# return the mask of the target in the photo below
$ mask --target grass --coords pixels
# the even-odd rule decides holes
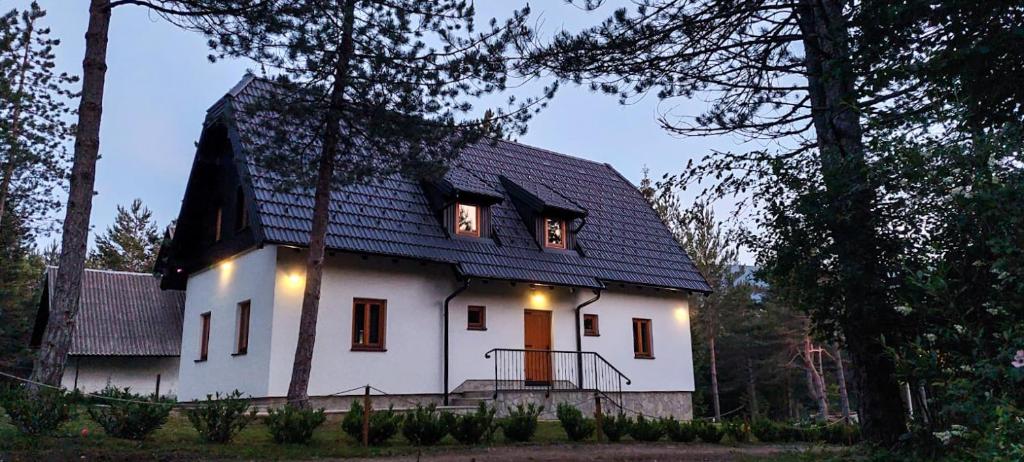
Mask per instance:
[[[5,460],[5,455],[14,460],[68,460],[76,458],[107,460],[112,459],[124,460],[155,459],[172,461],[214,458],[223,459],[303,459],[415,455],[421,448],[413,446],[399,434],[382,446],[365,448],[341,430],[340,416],[329,416],[327,422],[315,431],[311,443],[304,445],[283,445],[274,443],[266,427],[260,419],[252,423],[228,444],[215,444],[203,442],[184,416],[173,414],[167,424],[143,441],[130,441],[107,436],[100,427],[83,412],[65,426],[57,436],[41,437],[29,437],[22,435],[6,421],[6,417],[0,417],[0,461]],[[534,438],[528,443],[512,443],[505,441],[499,429],[492,445],[532,445],[557,443],[568,444],[569,440],[557,421],[540,422]],[[767,458],[746,458],[741,460],[752,462],[768,461],[800,462],[820,459],[806,453]],[[447,451],[467,448],[448,436],[439,445],[422,449],[425,452]],[[587,441],[571,444],[595,444],[595,439]],[[87,435],[83,435],[83,429],[87,429]]]

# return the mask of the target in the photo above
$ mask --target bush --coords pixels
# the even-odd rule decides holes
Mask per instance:
[[[255,418],[256,410],[250,408],[250,400],[242,398],[242,393],[236,390],[222,397],[219,392],[213,395],[207,395],[206,400],[197,404],[194,408],[188,410],[186,414],[189,421],[204,441],[216,443],[228,443],[235,434],[245,428]]]
[[[800,431],[800,440],[804,442],[819,442],[823,440],[824,432],[823,433],[824,428],[822,426],[815,424],[811,424],[803,427],[798,427]]]
[[[703,422],[696,423],[696,432],[701,440],[707,443],[716,444],[720,442],[724,436],[724,431],[717,425],[713,423]]]
[[[390,407],[386,410],[371,410],[369,421],[368,441],[370,445],[378,445],[382,444],[397,434],[402,418]],[[342,421],[342,430],[357,441],[362,441],[362,428],[363,406],[359,401],[353,401],[350,411],[345,416]]]
[[[496,409],[487,406],[484,402],[480,402],[477,410],[474,414],[460,415],[456,415],[448,414],[449,424],[449,430],[451,434],[458,442],[468,445],[476,445],[483,441],[490,441],[494,430],[494,418],[496,413]]]
[[[858,426],[845,423],[839,422],[829,426],[824,429],[824,439],[829,443],[834,444],[851,445],[857,443],[860,439],[860,431]]]
[[[509,407],[509,414],[506,418],[502,419],[501,426],[506,439],[517,442],[523,442],[528,441],[532,438],[536,431],[538,423],[538,418],[544,407],[531,403],[527,405],[519,404],[514,409]]]
[[[751,431],[756,438],[761,442],[766,443],[778,442],[784,440],[783,429],[779,424],[767,419],[757,419],[751,425]]]
[[[592,435],[596,428],[594,420],[584,417],[582,412],[575,407],[565,403],[560,403],[557,408],[556,415],[560,422],[562,427],[571,441],[581,441],[587,439]]]
[[[35,395],[23,387],[15,387],[6,391],[0,398],[0,404],[10,418],[12,424],[23,434],[34,436],[53,434],[65,423],[71,419],[74,409],[71,398],[64,391],[45,388],[41,388]]]
[[[289,405],[285,406],[279,409],[268,409],[268,416],[264,421],[275,442],[282,444],[304,444],[310,440],[315,430],[326,421],[325,409],[314,410],[310,409],[303,409]]]
[[[736,420],[725,422],[723,426],[724,428],[724,432],[732,438],[734,442],[740,443],[749,442],[750,440],[751,431],[749,426],[745,421]]]
[[[777,426],[779,434],[779,441],[788,442],[796,442],[803,441],[804,435],[801,428],[791,424],[780,424]]]
[[[672,442],[693,442],[696,438],[697,434],[693,424],[689,422],[681,422],[673,418],[669,418],[662,421],[662,425],[667,436]]]
[[[660,420],[647,418],[640,414],[632,425],[629,434],[635,441],[650,442],[658,441],[664,434],[664,429],[661,424]]]
[[[97,395],[113,399],[103,400],[104,404],[88,407],[88,415],[101,426],[108,435],[119,438],[135,440],[142,440],[165,424],[172,409],[172,401],[160,399],[154,395],[149,398],[137,394],[131,393],[130,388],[120,389],[110,385]]]
[[[606,416],[602,419],[601,428],[603,433],[608,440],[612,442],[616,442],[620,441],[622,437],[629,433],[633,422],[623,413],[620,412],[616,417]]]
[[[416,409],[405,415],[402,427],[402,434],[408,441],[417,446],[430,446],[436,444],[448,434],[448,424],[451,420],[448,413],[438,413],[434,404],[426,406],[417,405]]]

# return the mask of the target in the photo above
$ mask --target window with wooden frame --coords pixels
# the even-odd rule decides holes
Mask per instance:
[[[211,312],[207,312],[200,315],[201,320],[200,333],[200,346],[199,357],[196,362],[208,360],[210,330],[211,316]]]
[[[386,300],[355,298],[353,304],[352,351],[385,351],[386,317]]]
[[[467,311],[467,330],[486,330],[486,306],[479,306],[469,305]]]
[[[635,358],[644,359],[653,359],[652,336],[652,323],[650,319],[633,318],[633,341]]]
[[[565,220],[554,218],[545,218],[544,223],[544,242],[546,248],[559,249],[566,249],[566,225]]]
[[[584,314],[583,324],[584,328],[584,336],[599,336],[599,330],[598,315],[594,314]]]
[[[480,237],[481,211],[481,206],[462,203],[455,203],[455,231],[458,236]]]
[[[249,339],[250,322],[251,302],[247,300],[238,304],[236,338],[236,350],[234,355],[243,355],[247,354]]]
[[[220,242],[222,238],[223,209],[221,206],[216,209],[215,219],[214,242]]]
[[[248,218],[247,209],[245,205],[244,195],[242,187],[240,186],[236,189],[235,208],[235,232],[245,230],[248,226]]]

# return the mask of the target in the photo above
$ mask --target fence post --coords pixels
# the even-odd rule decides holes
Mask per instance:
[[[599,394],[595,392],[594,396],[595,400],[595,415],[596,433],[597,441],[600,442],[604,440],[603,427],[603,415],[602,410],[601,399]]]
[[[160,395],[161,375],[162,374],[157,374],[156,379],[155,392],[154,397],[155,395],[156,400],[159,400]]]
[[[369,447],[369,421],[371,409],[370,390],[370,386],[366,385],[365,387],[363,403],[362,430],[362,443],[364,447]]]

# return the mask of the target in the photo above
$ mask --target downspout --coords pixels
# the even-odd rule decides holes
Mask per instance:
[[[470,279],[468,278],[464,280],[463,284],[445,298],[443,312],[443,321],[444,325],[443,329],[444,357],[443,370],[444,368],[444,383],[443,402],[445,406],[449,406],[449,305],[451,300],[469,287]]]
[[[581,320],[580,313],[583,308],[599,300],[602,294],[601,289],[594,289],[595,297],[585,301],[575,308],[575,332],[576,340],[577,362],[577,370],[578,388],[583,389],[583,366],[582,351],[581,328]]]

